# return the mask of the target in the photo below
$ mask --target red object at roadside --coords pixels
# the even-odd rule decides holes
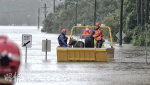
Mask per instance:
[[[7,36],[3,35],[0,35],[0,77],[3,78],[8,74],[10,75],[10,73],[12,77],[18,73],[18,71],[20,64],[20,58],[21,56],[20,51],[18,47],[15,43],[10,40],[8,40]],[[1,78],[0,80],[0,84],[6,83],[5,81],[1,81]],[[9,83],[8,80],[7,82]]]

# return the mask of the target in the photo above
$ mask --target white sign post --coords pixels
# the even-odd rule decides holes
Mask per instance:
[[[42,40],[42,51],[45,52],[46,52],[45,59],[47,62],[47,52],[50,52],[51,50],[51,40],[49,40],[45,39],[47,40]]]
[[[23,34],[22,37],[22,47],[25,47],[26,48],[25,57],[25,61],[27,64],[27,48],[31,48],[32,44],[32,35],[27,34]]]

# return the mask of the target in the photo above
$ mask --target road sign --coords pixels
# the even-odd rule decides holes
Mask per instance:
[[[119,31],[116,35],[117,38],[120,39],[120,33]],[[122,31],[122,39],[126,36]]]
[[[32,35],[27,34],[23,34],[22,37],[22,47],[26,47],[31,48],[32,44]]]
[[[47,42],[46,42],[46,40],[42,40],[42,51],[45,52],[47,51],[47,52],[50,52],[51,51],[51,40],[47,40]],[[46,43],[48,43],[46,44]],[[46,50],[47,49],[47,50]]]
[[[45,52],[46,52],[45,59],[47,62],[47,52],[50,52],[51,50],[51,40],[49,40],[45,39],[47,40],[42,40],[42,51]]]

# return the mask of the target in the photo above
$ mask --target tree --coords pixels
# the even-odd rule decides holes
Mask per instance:
[[[145,11],[146,9],[145,16],[145,23],[148,23],[149,17],[149,0],[146,0],[145,3],[146,8]]]
[[[126,38],[125,36],[124,41],[128,43],[132,43],[133,45],[137,45],[142,46],[145,44],[144,41],[144,31],[141,29],[142,27],[141,23],[142,24],[144,25],[144,16],[145,18],[145,22],[148,22],[150,16],[149,15],[149,0],[147,0],[144,2],[140,0],[124,0],[123,9],[123,31],[126,35]],[[49,14],[45,20],[44,23],[43,31],[54,33],[60,33],[63,28],[67,29],[67,33],[70,34],[71,29],[74,25],[75,21],[75,4],[68,3],[67,8],[66,10],[62,5],[55,8],[58,10],[54,13]],[[117,39],[115,35],[119,32],[119,28],[120,22],[119,23],[120,13],[120,0],[97,0],[97,17],[96,22],[98,22],[105,25],[110,27],[111,29],[113,40],[114,41],[118,40]],[[94,11],[94,4],[92,0],[87,0],[87,2],[83,0],[79,0],[78,5],[78,9],[81,9],[76,13],[78,13],[77,22],[83,25],[93,25]],[[104,35],[105,39],[109,39],[109,34],[107,29],[105,30],[104,31]],[[78,33],[83,33],[83,30],[85,29],[80,29],[79,28]],[[150,38],[148,37],[148,45],[150,45]],[[148,30],[148,36],[150,35],[150,30]],[[144,6],[143,3],[148,5],[146,5]],[[148,29],[150,26],[150,25],[148,25]]]
[[[136,5],[137,17],[137,25],[139,25],[141,21],[141,15],[140,17],[141,13],[140,14],[141,6],[141,0],[136,0]]]
[[[144,0],[141,0],[141,24],[143,27],[144,23]]]

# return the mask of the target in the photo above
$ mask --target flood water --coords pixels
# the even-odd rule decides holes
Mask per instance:
[[[133,46],[130,44],[124,44],[121,48],[118,43],[114,43],[115,52],[115,56],[113,61],[107,62],[57,62],[57,55],[56,48],[58,45],[57,37],[58,39],[58,34],[50,34],[42,33],[34,26],[0,26],[0,35],[3,34],[7,35],[9,39],[15,42],[19,47],[20,48],[22,57],[19,72],[18,81],[14,83],[16,84],[14,85],[34,85],[32,84],[39,85],[150,85],[150,48],[148,48],[148,52],[147,54],[148,60],[148,64],[145,63],[146,59],[145,54],[145,47]],[[22,34],[31,34],[32,36],[32,47],[27,49],[27,65],[25,62],[25,48],[22,47]],[[47,62],[45,62],[45,52],[42,52],[42,40],[46,40],[45,39],[51,40],[51,52],[48,52]],[[109,47],[110,43],[111,42],[106,41],[104,45],[105,47]]]

